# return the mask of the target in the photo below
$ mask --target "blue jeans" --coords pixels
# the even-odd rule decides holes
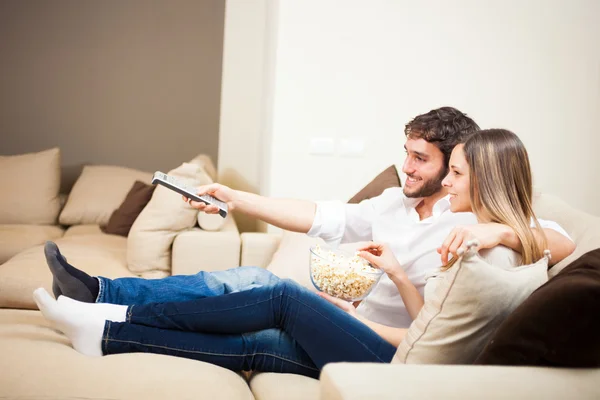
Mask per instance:
[[[261,267],[239,267],[223,271],[209,272],[202,271],[194,275],[178,275],[160,279],[120,278],[112,280],[104,277],[98,277],[100,290],[96,302],[126,305],[186,301],[236,292],[262,286],[273,285],[281,279]]]
[[[296,373],[315,377],[324,365],[331,362],[390,362],[397,349],[364,324],[332,304],[290,280],[281,280],[276,284],[228,294],[183,302],[160,303],[130,306],[127,311],[127,322],[119,323],[107,321],[103,332],[102,349],[104,354],[113,354],[135,352],[147,352],[180,356],[208,362],[234,370],[247,369],[268,372]]]

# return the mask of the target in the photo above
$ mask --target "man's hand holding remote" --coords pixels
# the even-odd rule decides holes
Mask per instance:
[[[223,202],[227,203],[229,211],[231,211],[235,208],[233,204],[233,200],[235,195],[235,190],[223,185],[216,183],[204,185],[197,188],[197,195],[203,195],[207,194],[212,196]],[[208,214],[216,214],[219,212],[219,208],[215,205],[208,205],[202,202],[198,202],[190,199],[182,195],[183,200],[189,203],[192,207]]]

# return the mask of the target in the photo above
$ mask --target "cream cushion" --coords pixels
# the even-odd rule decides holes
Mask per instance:
[[[0,398],[7,399],[125,399],[137,400],[172,399],[251,400],[252,395],[245,380],[235,372],[203,362],[177,357],[144,353],[119,354],[102,357],[91,357],[80,354],[71,347],[66,337],[51,327],[38,311],[12,310],[0,310],[0,371]]]
[[[279,245],[266,269],[282,279],[291,279],[295,281],[310,290],[317,291],[310,278],[309,263],[310,247],[318,244],[322,246],[327,246],[323,239],[310,237],[302,233],[287,231],[284,230]],[[344,243],[339,248],[344,251],[353,252],[365,242]]]
[[[199,212],[197,220],[198,220],[198,224],[203,230],[208,231],[218,231],[222,229],[225,224],[225,219],[218,214],[207,214],[203,212]]]
[[[202,167],[207,174],[213,181],[217,181],[217,172],[215,167],[209,155],[204,154],[200,154],[190,161],[190,163],[196,164]]]
[[[30,224],[51,225],[56,223],[60,207],[59,191],[60,187],[60,151],[57,147],[41,152],[10,156],[0,156],[0,186],[3,190],[0,200],[0,224]]]
[[[533,264],[524,266],[514,267],[516,260],[513,251],[502,246],[498,246],[488,252],[487,257],[491,262],[485,260],[471,249],[450,269],[427,281],[425,292],[425,303],[417,317],[410,326],[393,359],[393,363],[439,364],[469,364],[473,362],[501,322],[536,289],[547,281],[547,261],[545,257]],[[427,285],[434,284],[433,290]]]
[[[152,177],[151,173],[123,167],[113,166],[85,166],[81,174],[73,186],[63,210],[60,214],[59,220],[62,225],[96,224],[103,226],[107,224],[111,215],[122,203],[136,180],[150,183]]]
[[[93,224],[88,224],[84,225],[76,225],[69,227],[66,231],[64,235],[66,237],[70,236],[85,235],[99,235],[103,233],[99,225]]]
[[[59,237],[63,236],[63,229],[57,226],[39,225],[0,225],[0,264],[5,262],[15,255],[28,248],[44,243],[48,240],[54,240]]]
[[[310,237],[304,234],[284,230],[279,245],[266,269],[282,279],[291,279],[303,286],[311,290],[316,291],[316,289],[312,283],[310,278],[309,267],[309,251],[310,247],[316,244],[324,244],[323,239]]]
[[[150,201],[139,215],[131,228],[127,242],[127,262],[130,270],[139,273],[146,273],[150,271],[158,271],[171,272],[171,246],[176,235],[180,232],[191,228],[196,225],[198,211],[183,201],[181,195],[163,186],[158,185]],[[168,172],[169,175],[179,178],[188,186],[197,186],[213,182],[200,165],[191,163],[184,163],[179,167]]]
[[[114,235],[97,234],[71,235],[55,240],[62,253],[67,259],[69,263],[93,276],[104,276],[109,278],[126,277],[133,277],[126,267],[126,238]],[[0,267],[0,308],[5,307],[31,309],[37,309],[32,297],[32,291],[39,287],[43,287],[51,293],[52,276],[45,260],[42,244],[28,249],[15,256]]]
[[[320,389],[319,380],[300,375],[279,373],[254,373],[251,378],[249,384],[255,399],[256,400],[278,400],[282,399],[289,400],[316,400],[320,398],[319,393]]]

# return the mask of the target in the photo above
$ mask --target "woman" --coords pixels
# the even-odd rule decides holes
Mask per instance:
[[[359,318],[350,304],[323,294],[315,294],[290,281],[283,280],[271,286],[255,288],[247,291],[183,302],[128,306],[80,303],[61,296],[57,302],[42,289],[34,291],[34,297],[42,313],[70,338],[76,350],[89,355],[98,355],[134,352],[149,352],[187,357],[213,363],[234,370],[251,370],[295,373],[316,377],[323,366],[330,362],[390,362],[407,329],[389,327]],[[532,263],[542,256],[545,245],[545,237],[533,213],[531,205],[532,189],[530,166],[523,144],[513,133],[503,130],[487,130],[475,135],[454,149],[450,161],[450,172],[443,183],[451,195],[452,212],[474,212],[479,222],[505,224],[515,231],[522,244],[522,264]],[[360,251],[360,255],[386,272],[397,287],[413,320],[425,302],[408,278],[388,245],[371,243]],[[455,230],[442,246],[439,252],[449,251],[455,258],[473,230]],[[480,237],[481,248],[492,248],[499,242]],[[535,229],[529,227],[532,220]],[[511,263],[518,264],[517,257]]]

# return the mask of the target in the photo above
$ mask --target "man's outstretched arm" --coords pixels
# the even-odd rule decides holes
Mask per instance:
[[[266,197],[255,194],[232,189],[226,186],[217,183],[198,187],[197,192],[200,195],[208,194],[224,202],[226,202],[230,211],[235,210],[256,218],[275,226],[287,230],[297,232],[306,233],[310,230],[315,216],[316,208],[316,203],[307,200],[285,199],[279,199]],[[201,202],[191,201],[190,205],[199,210],[211,214],[215,214],[219,211],[217,206],[213,205],[207,205]],[[185,202],[189,200],[184,197]]]

